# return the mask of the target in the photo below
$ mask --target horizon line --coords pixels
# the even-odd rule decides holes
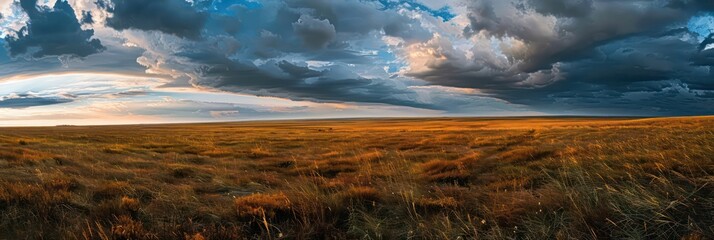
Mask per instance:
[[[397,116],[379,117],[342,117],[312,118],[308,117],[304,118],[287,118],[265,119],[254,119],[221,121],[203,121],[151,122],[144,123],[90,124],[67,124],[45,125],[14,125],[0,126],[0,129],[15,128],[42,128],[65,127],[100,127],[123,126],[147,126],[170,125],[217,124],[244,123],[275,122],[304,121],[326,121],[349,120],[357,121],[380,120],[408,120],[431,119],[492,119],[496,120],[501,119],[520,119],[557,118],[581,118],[585,119],[589,118],[602,119],[652,119],[677,118],[714,117],[714,115],[635,115],[570,115],[531,115],[503,116],[429,116],[419,117],[409,116],[401,117]]]

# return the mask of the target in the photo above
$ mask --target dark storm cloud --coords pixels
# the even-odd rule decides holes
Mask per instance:
[[[593,9],[593,0],[530,0],[529,2],[535,11],[547,15],[551,15],[561,17],[581,17],[586,15],[590,13]]]
[[[573,81],[580,81],[606,85],[611,89],[617,89],[623,86],[627,86],[633,83],[677,79],[689,84],[708,89],[714,84],[709,80],[709,65],[702,64],[698,66],[689,61],[689,59],[700,54],[702,50],[698,48],[696,42],[682,39],[695,38],[694,34],[687,32],[673,32],[672,35],[659,36],[655,37],[649,36],[634,37],[604,45],[598,48],[599,56],[570,63],[563,68],[569,72]],[[609,71],[601,71],[605,68]]]
[[[199,11],[191,6],[188,2],[181,0],[100,0],[98,5],[107,9],[107,11],[113,14],[112,17],[107,19],[107,25],[118,30],[132,29],[145,30],[154,30],[176,35],[177,36],[195,39],[199,37],[207,19],[207,14]],[[112,3],[110,4],[101,1],[108,1]]]
[[[298,21],[292,24],[293,28],[295,32],[302,40],[306,47],[313,49],[320,49],[325,47],[336,37],[336,33],[335,28],[328,20],[319,20],[312,17],[308,15],[302,15]]]
[[[86,24],[93,24],[94,22],[93,17],[91,13],[92,12],[82,11],[82,16],[81,23]]]
[[[350,102],[379,103],[433,109],[439,109],[439,106],[419,102],[402,96],[413,96],[415,92],[405,89],[400,89],[379,80],[363,78],[355,74],[345,67],[337,66],[321,71],[316,71],[304,66],[298,66],[286,61],[272,62],[258,66],[248,62],[239,62],[217,55],[201,53],[185,55],[204,65],[198,72],[201,76],[200,84],[238,92],[246,92],[259,95],[283,97],[298,100],[313,100],[323,102]]]
[[[469,58],[447,40],[437,38],[417,20],[408,17],[376,1],[290,0],[264,3],[261,7],[245,5],[238,1],[217,17],[213,14],[208,28],[223,30],[234,37],[241,47],[234,54],[206,53],[182,55],[200,66],[198,84],[233,91],[244,91],[264,95],[321,101],[382,103],[436,109],[455,109],[461,106],[441,106],[422,102],[413,90],[390,83],[388,78],[362,78],[354,68],[387,63],[377,57],[355,50],[355,42],[368,39],[379,33],[404,40],[406,44],[420,44],[440,60],[428,62],[428,71],[412,72],[407,75],[438,85],[479,89],[483,92],[507,101],[553,111],[580,111],[609,109],[617,111],[652,105],[647,111],[657,114],[677,112],[675,105],[655,107],[662,101],[650,101],[648,96],[666,97],[672,95],[675,88],[680,93],[692,92],[689,98],[672,98],[672,102],[689,102],[707,94],[699,91],[711,89],[710,51],[698,46],[708,44],[692,40],[698,38],[685,29],[668,32],[710,7],[707,1],[683,1],[679,3],[660,1],[562,0],[468,1],[470,26],[463,31],[468,38],[478,35],[504,40],[499,53],[488,50],[488,46],[474,47]],[[308,67],[305,62],[310,60],[330,63],[329,67],[317,69]],[[256,65],[255,59],[265,60]],[[453,99],[444,102],[457,103]]]
[[[659,30],[675,22],[685,21],[692,15],[688,12],[662,6],[655,1],[618,1],[602,0],[593,2],[586,0],[531,0],[521,12],[510,12],[510,16],[497,11],[509,8],[509,3],[505,1],[478,1],[470,6],[471,12],[469,16],[471,23],[469,31],[475,33],[482,33],[501,38],[507,36],[515,38],[525,43],[526,49],[519,49],[512,53],[513,60],[519,61],[518,70],[525,72],[532,72],[537,70],[550,68],[550,63],[577,58],[587,57],[594,48],[604,43],[634,34],[646,33]],[[539,18],[535,15],[532,20],[520,14],[527,14],[528,8],[533,8],[537,12],[547,15],[552,15],[556,17],[555,25],[552,33],[544,31],[549,25],[548,19]]]
[[[396,13],[396,10],[379,10],[385,6],[375,1],[356,1],[352,0],[342,1],[320,0],[286,0],[287,7],[292,9],[305,11],[315,17],[321,19],[326,19],[333,24],[338,32],[349,33],[366,34],[375,31],[383,30],[386,35],[403,38],[407,40],[425,40],[431,37],[431,33],[421,27],[418,21]]]
[[[84,31],[75,16],[75,12],[67,2],[61,0],[56,2],[53,8],[49,8],[37,6],[37,0],[21,0],[20,5],[30,19],[27,25],[17,32],[17,36],[7,36],[6,39],[9,50],[11,56],[16,56],[29,52],[35,57],[67,55],[83,57],[102,51],[104,48],[98,39],[91,39],[94,32],[90,29]],[[32,48],[38,48],[36,51]]]
[[[226,9],[221,12],[212,14],[207,27],[208,32],[216,29],[223,30],[236,38],[242,45],[241,52],[245,58],[271,59],[293,53],[315,55],[319,55],[323,61],[332,56],[336,56],[336,61],[345,58],[349,58],[355,48],[354,42],[373,38],[381,33],[413,42],[426,40],[433,36],[431,32],[421,26],[419,21],[400,14],[395,10],[386,10],[379,2],[350,0],[344,1],[309,0],[291,0],[287,1],[265,1],[261,7],[250,7],[243,1],[229,1],[215,2],[211,8]],[[217,34],[214,30],[211,34]]]
[[[706,50],[702,50],[700,51],[692,57],[692,63],[697,66],[710,66],[710,73],[713,78],[714,76],[714,69],[711,68],[711,66],[714,66],[714,49],[708,49]]]
[[[186,62],[171,62],[176,65],[163,64],[165,68],[188,69],[199,77],[194,84],[237,92],[243,92],[265,96],[274,96],[298,100],[310,100],[322,102],[350,102],[377,103],[433,109],[441,109],[445,107],[419,100],[416,92],[387,77],[363,77],[357,72],[362,68],[383,61],[370,53],[373,49],[362,49],[354,43],[384,34],[410,41],[430,38],[430,33],[420,27],[418,21],[404,16],[393,10],[384,10],[379,2],[359,1],[290,0],[286,1],[266,1],[259,7],[248,5],[242,1],[214,2],[210,6],[202,2],[202,8],[224,10],[210,16],[205,29],[207,37],[187,46],[181,53],[176,54],[176,58],[187,59]],[[318,69],[308,67],[307,61],[321,61],[329,65]],[[215,45],[224,45],[235,40],[235,49],[229,51]],[[256,59],[265,60],[256,63]],[[183,65],[190,61],[190,66]]]
[[[6,50],[6,44],[4,40],[2,39],[0,39],[0,64],[3,64],[10,61],[11,59]]]
[[[670,31],[663,35],[648,35],[628,38],[598,47],[596,56],[567,63],[561,65],[561,71],[568,73],[566,79],[541,88],[519,89],[492,89],[487,91],[512,102],[526,104],[543,109],[550,109],[557,112],[570,111],[583,113],[596,112],[626,115],[651,115],[712,114],[714,100],[710,96],[714,91],[714,85],[711,67],[714,61],[707,61],[707,55],[712,56],[710,50],[701,50],[696,41],[686,40],[694,38],[696,34],[685,31]]]
[[[71,99],[52,97],[40,97],[28,95],[23,95],[11,98],[0,98],[0,109],[5,108],[10,108],[19,109],[33,107],[51,105],[66,103],[73,101]]]
[[[118,71],[143,73],[146,69],[137,63],[136,59],[141,56],[142,52],[135,48],[118,48],[114,46],[108,46],[105,50],[100,53],[83,57],[81,62],[77,61],[71,61],[66,65],[54,58],[29,59],[25,58],[7,59],[9,61],[3,61],[3,49],[0,49],[0,64],[3,64],[0,68],[0,76],[10,76],[18,74],[29,75],[41,74],[49,72],[54,73],[86,71],[93,72],[114,72]]]
[[[706,0],[669,0],[668,5],[666,6],[674,8],[685,9],[693,11],[710,11],[714,10],[714,1]]]
[[[708,95],[714,86],[712,82],[713,49],[704,49],[713,42],[710,37],[701,42],[697,34],[683,28],[692,17],[712,12],[714,5],[713,1],[651,1],[573,0],[536,0],[496,1],[482,0],[469,2],[469,25],[464,31],[465,37],[492,37],[505,42],[498,47],[505,58],[491,57],[491,53],[472,48],[473,57],[468,60],[448,43],[434,41],[424,45],[442,59],[428,65],[429,70],[414,73],[410,75],[438,85],[478,88],[499,98],[551,111],[618,111],[625,112],[635,109],[652,114],[714,114]]]

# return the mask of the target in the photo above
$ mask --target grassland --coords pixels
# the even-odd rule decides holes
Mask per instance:
[[[399,239],[706,239],[714,238],[714,117],[652,119],[596,119],[572,118],[324,120],[175,125],[83,127],[0,128],[0,239]]]

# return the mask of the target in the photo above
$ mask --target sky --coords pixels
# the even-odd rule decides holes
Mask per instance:
[[[509,116],[564,115],[632,116],[714,115],[714,1],[705,0],[148,0],[0,0],[0,126],[29,125],[167,123],[283,119],[370,117]]]

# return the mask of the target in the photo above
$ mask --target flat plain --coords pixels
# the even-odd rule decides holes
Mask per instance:
[[[714,237],[714,117],[658,118],[461,118],[319,120],[124,126],[0,128],[0,239],[541,239],[706,239]]]

